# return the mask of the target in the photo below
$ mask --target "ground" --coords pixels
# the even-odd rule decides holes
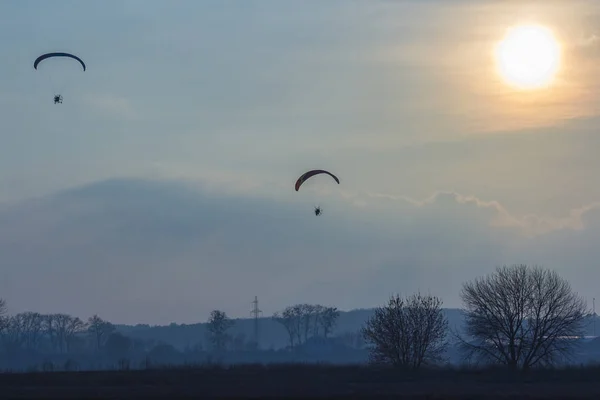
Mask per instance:
[[[513,374],[500,370],[489,371],[445,370],[427,371],[416,374],[385,369],[353,366],[280,365],[276,366],[235,366],[231,368],[199,367],[130,371],[67,372],[14,374],[5,373],[0,375],[1,398],[30,399],[183,399],[201,398],[205,399],[262,398],[283,399],[287,398],[372,399],[594,399],[600,398],[600,368],[573,369],[557,371],[544,371],[527,374]]]

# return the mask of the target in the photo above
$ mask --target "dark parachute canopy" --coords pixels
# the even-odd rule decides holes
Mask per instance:
[[[38,70],[37,69],[38,64],[42,61],[49,58],[54,57],[66,57],[74,59],[78,61],[82,66],[84,71],[86,70],[86,66],[83,60],[76,56],[72,54],[63,52],[54,52],[52,53],[47,53],[40,56],[34,61],[34,69]]]
[[[336,176],[329,172],[325,170],[312,170],[305,173],[299,177],[295,184],[295,190],[297,191],[299,190],[301,185],[307,180],[313,176],[321,174],[326,174],[330,176],[339,184],[340,182],[338,178]]]

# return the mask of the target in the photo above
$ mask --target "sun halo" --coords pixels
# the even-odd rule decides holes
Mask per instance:
[[[510,85],[516,88],[527,90],[542,88],[551,84],[560,66],[561,56],[561,51],[559,43],[554,36],[551,30],[543,26],[537,25],[522,25],[510,28],[505,37],[496,45],[494,54],[499,75]]]

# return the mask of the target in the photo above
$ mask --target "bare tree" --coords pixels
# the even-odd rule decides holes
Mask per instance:
[[[94,342],[96,350],[100,350],[100,349],[106,341],[111,333],[115,332],[115,327],[111,323],[104,320],[97,315],[93,315],[93,316],[89,318],[87,323],[88,327],[88,333],[92,338]]]
[[[3,330],[2,338],[5,351],[9,352],[13,352],[18,350],[23,347],[24,339],[24,334],[22,316],[19,314],[6,318],[5,326]]]
[[[340,313],[335,307],[324,307],[321,311],[319,315],[319,320],[318,320],[323,332],[323,336],[327,338],[335,326],[339,317]]]
[[[7,305],[5,300],[1,298],[0,299],[0,330],[4,329],[8,323],[8,317],[6,316],[8,311]]]
[[[78,318],[65,314],[55,314],[52,316],[53,324],[53,328],[58,351],[62,353],[69,352],[74,339],[79,335],[85,332],[86,328],[86,324]]]
[[[297,316],[295,315],[294,310],[290,307],[288,307],[281,312],[282,313],[277,312],[273,314],[273,319],[283,325],[288,335],[289,342],[289,346],[292,350],[296,344],[297,330],[297,325],[296,320]]]
[[[87,330],[87,324],[78,317],[74,317],[68,316],[67,323],[65,327],[65,340],[66,348],[67,352],[70,352],[76,339]]]
[[[20,319],[20,323],[22,328],[23,340],[23,344],[25,348],[32,349],[37,349],[38,346],[43,334],[43,322],[44,318],[41,314],[34,312],[25,312],[16,315]]]
[[[300,317],[299,320],[301,327],[302,336],[300,339],[301,342],[306,342],[308,339],[312,327],[317,325],[315,320],[318,315],[318,307],[310,304],[301,304],[294,307],[298,307],[297,313]]]
[[[583,322],[588,312],[585,300],[573,292],[568,282],[560,277],[555,271],[550,271],[537,266],[515,265],[498,267],[494,273],[464,284],[461,294],[465,309],[467,339],[460,338],[461,346],[468,358],[506,365],[513,369],[521,368],[526,369],[539,365],[553,365],[560,357],[568,357],[575,344],[573,338],[581,335],[583,331]]]
[[[417,369],[424,364],[431,364],[441,361],[445,350],[447,346],[446,337],[448,323],[442,312],[442,302],[439,298],[428,295],[424,296],[419,293],[403,299],[398,295],[391,297],[387,305],[376,309],[374,315],[367,322],[362,331],[363,336],[370,347],[370,357],[372,362],[377,363],[390,364],[397,367]]]
[[[5,318],[2,333],[3,340],[6,350],[13,351],[20,349],[37,350],[41,343],[44,335],[43,324],[44,318],[41,314],[33,312],[24,312]]]
[[[66,352],[66,347],[67,327],[69,323],[70,316],[65,314],[53,314],[52,318],[54,322],[55,338],[57,346],[57,350],[61,353]]]
[[[227,331],[234,325],[234,321],[228,318],[225,312],[217,310],[213,310],[210,315],[207,325],[208,335],[208,339],[214,350],[220,352],[224,350],[229,338]]]
[[[288,306],[282,312],[274,313],[273,319],[283,325],[287,332],[289,339],[289,347],[293,348],[306,342],[309,338],[318,336],[322,332],[323,337],[327,337],[331,332],[339,316],[339,311],[333,307],[326,307],[321,305],[303,304],[296,304],[298,305]]]
[[[289,336],[289,347],[293,348],[305,342],[308,338],[312,328],[314,335],[314,326],[316,323],[316,316],[317,306],[306,304],[298,304],[286,307],[281,313],[275,313],[273,318],[284,326]]]
[[[57,350],[59,345],[57,340],[56,327],[55,318],[53,314],[48,315],[44,315],[42,322],[42,331],[49,341],[50,345],[53,350]]]
[[[7,314],[7,307],[5,299],[0,299],[0,336],[2,340],[2,343],[5,349],[9,346],[10,340],[8,339],[9,333],[10,322],[11,318]]]

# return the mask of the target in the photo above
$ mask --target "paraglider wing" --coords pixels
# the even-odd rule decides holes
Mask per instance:
[[[305,173],[299,177],[295,184],[295,189],[297,192],[300,188],[300,187],[305,181],[313,176],[320,174],[326,174],[330,176],[339,184],[340,182],[338,178],[336,176],[329,172],[325,170],[312,170]]]
[[[55,53],[50,53],[44,54],[38,57],[34,62],[34,69],[38,70],[37,69],[38,64],[42,61],[48,58],[55,57],[66,57],[74,59],[78,61],[82,66],[84,71],[86,70],[86,66],[84,62],[78,57],[74,55],[69,53],[59,52],[53,52]]]

